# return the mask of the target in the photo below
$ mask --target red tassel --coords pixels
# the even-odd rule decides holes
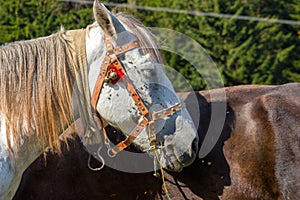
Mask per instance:
[[[111,80],[111,84],[113,84],[113,85],[117,83],[124,75],[124,73],[122,69],[118,69],[116,66],[112,65],[110,65],[109,70],[112,72],[116,72],[118,76],[118,78],[114,80]]]

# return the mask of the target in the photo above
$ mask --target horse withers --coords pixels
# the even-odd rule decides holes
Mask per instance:
[[[154,38],[148,30],[140,23],[131,17],[121,14],[114,16],[96,0],[93,9],[96,22],[84,29],[59,32],[50,36],[27,41],[17,42],[0,47],[0,92],[2,97],[0,101],[1,130],[0,145],[0,199],[11,199],[17,189],[24,171],[43,151],[47,146],[54,152],[60,152],[59,135],[79,117],[84,127],[83,143],[88,146],[98,145],[99,150],[103,142],[99,136],[102,132],[94,121],[93,113],[97,113],[101,120],[121,130],[127,138],[110,149],[109,154],[113,156],[124,148],[133,143],[141,150],[153,155],[152,150],[156,147],[157,155],[155,159],[162,167],[175,171],[179,171],[193,162],[196,157],[198,138],[196,129],[187,110],[183,107],[170,82],[160,67],[161,58]],[[142,167],[143,163],[136,163]]]

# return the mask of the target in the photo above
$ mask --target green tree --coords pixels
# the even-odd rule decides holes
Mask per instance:
[[[76,4],[54,0],[18,0],[14,1],[6,0],[0,0],[0,44],[13,41],[29,39],[49,35],[59,30],[62,25],[67,29],[72,29],[85,27],[89,23],[92,21],[92,12],[89,5],[83,4]]]
[[[292,25],[223,18],[217,18],[159,11],[152,11],[132,9],[124,9],[129,13],[140,19],[146,26],[168,28],[185,34],[199,42],[215,62],[221,73],[226,86],[242,84],[280,84],[290,82],[300,82],[300,30],[299,25]],[[93,22],[91,4],[64,2],[53,0],[0,0],[0,44],[13,41],[29,39],[49,35],[59,30],[62,25],[67,29],[75,29],[84,27]],[[142,1],[130,0],[115,0],[111,2],[127,3],[135,5],[159,7],[164,7],[173,9],[220,13],[260,17],[262,18],[283,19],[300,21],[300,0],[267,0],[261,1],[229,0],[163,0],[146,0]],[[201,76],[204,72],[198,73],[186,59],[164,50],[163,54],[168,65],[175,69],[187,78],[194,89],[205,89],[207,86]],[[181,79],[175,77],[175,84],[184,90]],[[181,50],[191,51],[189,45],[182,45]]]
[[[217,18],[173,13],[146,11],[139,10],[133,13],[144,21],[149,26],[156,26],[169,28],[186,34],[198,41],[206,50],[213,59],[221,71],[225,85],[252,84],[280,84],[290,82],[299,81],[300,40],[297,34],[300,26],[252,21],[223,18]],[[299,10],[300,4],[299,0],[292,0],[284,1],[280,0],[268,1],[246,1],[242,0],[234,1],[216,0],[212,1],[208,0],[198,1],[175,1],[148,0],[144,1],[135,1],[136,4],[147,6],[166,7],[174,9],[189,10],[196,10],[207,12],[221,13],[279,19],[299,20],[300,14]],[[195,72],[190,73],[190,66],[175,55],[166,55],[169,65],[182,72],[184,72],[184,76],[191,80],[192,86],[196,89],[205,88],[204,83],[190,75],[199,75]]]

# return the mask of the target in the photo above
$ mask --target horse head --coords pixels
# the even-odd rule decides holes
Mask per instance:
[[[96,22],[88,28],[86,39],[86,48],[87,60],[89,71],[89,85],[94,108],[99,114],[104,121],[118,129],[128,138],[123,144],[133,143],[143,151],[150,151],[154,144],[158,148],[159,160],[163,167],[173,171],[180,171],[185,166],[189,165],[194,161],[197,151],[198,141],[198,137],[196,129],[187,110],[181,103],[172,86],[170,81],[162,70],[161,63],[161,58],[158,50],[158,46],[150,32],[141,24],[132,18],[126,17],[123,15],[114,15],[110,12],[101,4],[97,1],[94,1],[93,10]],[[111,149],[111,154],[114,154],[123,149],[123,147]],[[101,86],[97,85],[99,81]]]

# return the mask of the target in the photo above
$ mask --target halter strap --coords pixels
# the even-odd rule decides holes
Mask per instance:
[[[139,45],[137,41],[131,42],[115,49],[114,50],[113,45],[111,39],[112,38],[107,38],[107,36],[105,36],[105,40],[107,51],[106,55],[100,68],[100,73],[99,73],[93,93],[92,98],[92,105],[95,111],[96,111],[96,107],[103,87],[105,78],[109,72],[109,68],[112,64],[113,65],[125,75],[123,79],[130,94],[139,110],[143,116],[146,116],[149,112],[147,108],[144,104],[139,95],[136,91],[127,74],[126,71],[121,63],[117,57],[117,55],[119,55],[131,50],[139,47]]]
[[[147,126],[148,137],[151,145],[155,144],[156,138],[156,132],[154,124],[155,120],[165,118],[174,114],[182,109],[181,102],[168,108],[155,112],[149,117],[149,111],[142,99],[136,90],[126,71],[117,56],[125,53],[136,48],[140,47],[139,42],[135,41],[131,42],[119,47],[115,48],[113,46],[111,38],[104,36],[104,41],[105,39],[107,53],[101,65],[100,70],[93,93],[91,103],[94,110],[98,115],[101,122],[105,121],[96,110],[97,105],[103,86],[105,82],[110,82],[110,74],[114,73],[113,69],[117,69],[122,76],[122,79],[129,93],[142,116],[141,120],[126,138],[126,139],[120,142],[112,148],[110,148],[109,141],[105,130],[105,126],[102,126],[104,138],[106,143],[108,147],[108,155],[113,157],[119,152],[129,146],[144,129]],[[150,117],[150,121],[148,120]]]

